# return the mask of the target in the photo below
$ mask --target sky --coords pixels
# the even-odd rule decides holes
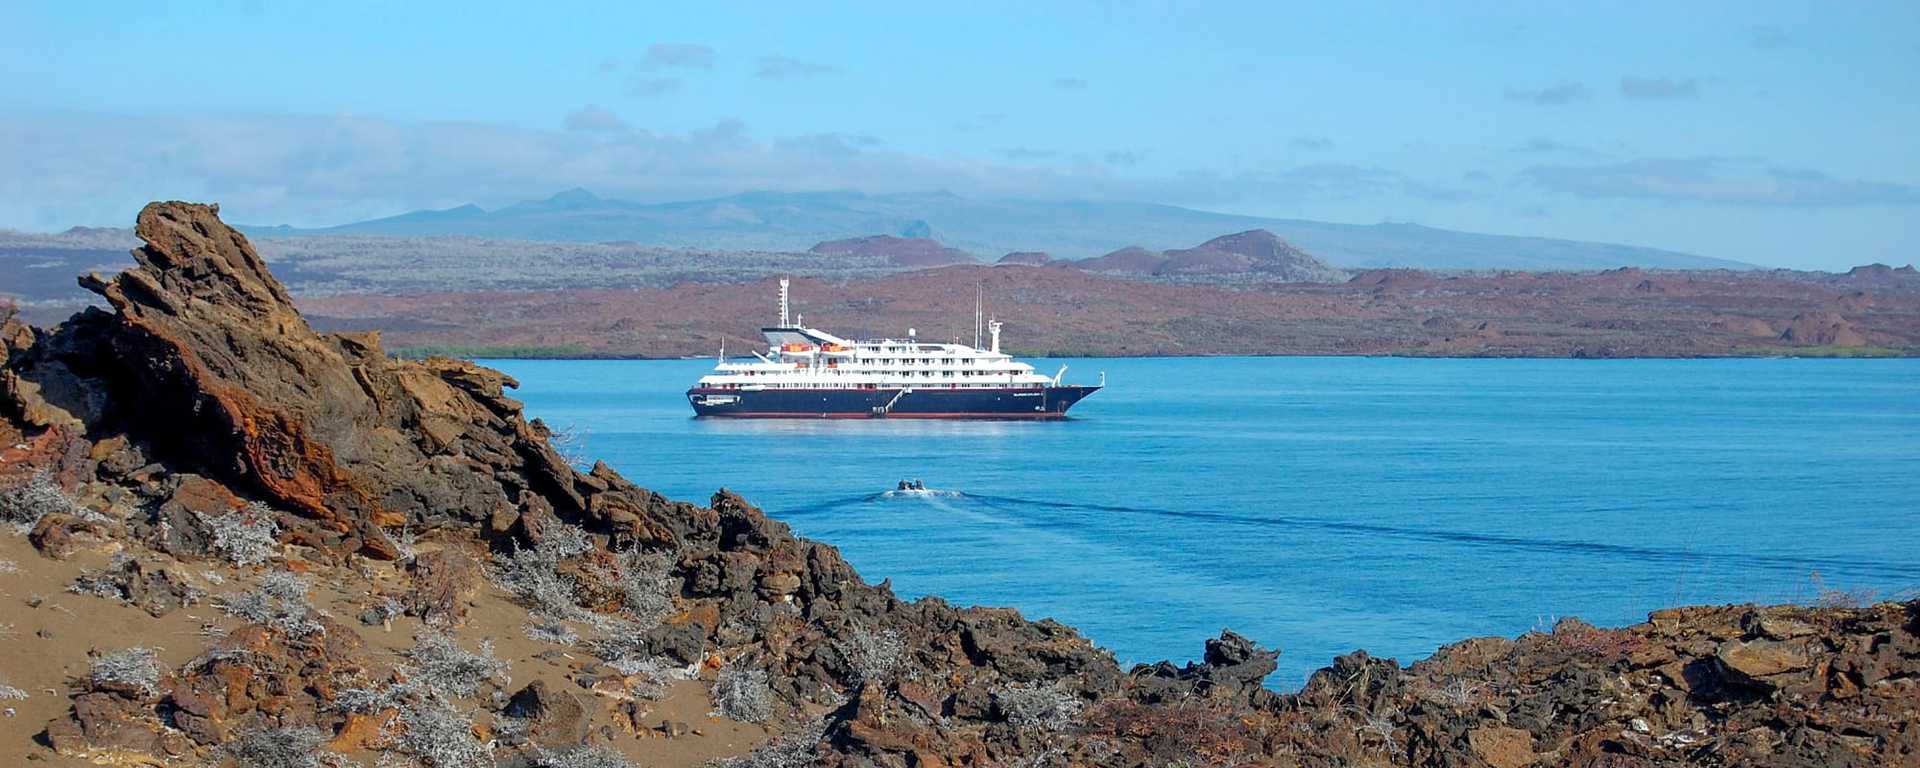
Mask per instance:
[[[165,198],[219,201],[229,222],[316,226],[473,202],[489,209],[579,186],[604,196],[660,203],[758,190],[947,191],[978,198],[1138,200],[1233,213],[1360,223],[1406,221],[1460,230],[1633,243],[1773,266],[1819,269],[1920,260],[1920,2],[1633,2],[1613,3],[623,3],[85,3],[0,0],[0,227],[50,232],[75,225],[126,226],[144,201]]]

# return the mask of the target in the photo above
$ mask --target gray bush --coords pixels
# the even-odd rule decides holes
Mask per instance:
[[[814,723],[809,727],[791,732],[766,743],[745,756],[718,759],[710,762],[708,768],[805,768],[816,763],[818,743],[824,735],[826,723],[822,720]]]
[[[261,502],[250,502],[244,510],[217,515],[196,513],[197,519],[209,531],[214,549],[225,559],[236,566],[247,567],[270,561],[279,551],[277,515],[271,508]]]
[[[19,485],[0,491],[0,519],[12,524],[21,532],[29,531],[47,514],[75,514],[79,508],[77,501],[61,487],[49,472],[40,469]]]
[[[627,760],[625,756],[609,747],[597,744],[576,746],[565,750],[550,750],[543,747],[536,747],[533,765],[537,768],[635,768],[633,763]]]
[[[224,612],[250,623],[265,625],[281,631],[291,638],[307,638],[324,632],[325,627],[317,619],[318,612],[308,600],[307,593],[312,584],[311,579],[289,572],[280,571],[263,575],[254,589],[222,596],[215,599],[215,605]]]
[[[630,681],[629,692],[636,697],[649,700],[659,700],[667,695],[673,681],[689,679],[693,674],[688,668],[661,657],[646,659],[631,657],[610,662],[609,666],[630,678],[639,678]]]
[[[398,719],[404,730],[394,737],[394,748],[415,758],[430,768],[489,768],[494,765],[490,745],[479,741],[473,733],[471,720],[440,701],[431,700],[402,708]]]
[[[321,759],[321,748],[328,740],[328,734],[313,726],[295,726],[276,728],[263,728],[243,732],[221,749],[243,768],[323,768],[329,764]]]
[[[482,641],[475,652],[466,651],[450,636],[430,630],[417,635],[415,645],[405,653],[410,663],[404,668],[409,678],[417,680],[431,694],[463,696],[473,695],[481,683],[491,680],[502,686],[510,683],[507,663],[495,657],[490,642]]]
[[[398,601],[390,597],[386,597],[362,613],[359,621],[368,626],[379,625],[391,630],[391,620],[405,614],[405,607]]]
[[[892,674],[906,655],[906,645],[898,634],[890,630],[875,633],[861,627],[856,627],[849,632],[846,637],[837,644],[842,654],[847,658],[855,684],[884,680]]]
[[[730,665],[720,670],[711,690],[715,714],[742,722],[757,723],[763,722],[772,716],[774,707],[773,696],[765,670],[746,669]]]
[[[0,682],[0,700],[23,700],[29,698],[29,694],[18,688]]]
[[[90,664],[88,679],[95,687],[114,686],[125,686],[135,688],[147,695],[155,694],[161,672],[154,649],[137,646],[95,657]]]
[[[562,621],[549,617],[537,617],[522,627],[526,636],[536,641],[567,646],[575,644],[580,638],[574,630]]]
[[[560,564],[590,550],[593,546],[585,533],[576,527],[563,525],[554,527],[534,548],[515,547],[513,551],[495,557],[491,575],[501,588],[513,594],[533,611],[559,618],[576,618],[585,612],[578,605],[576,582],[570,575],[561,572]]]
[[[635,550],[621,554],[619,561],[618,588],[622,596],[622,606],[635,622],[648,629],[657,626],[672,614],[674,598],[680,593],[680,581],[671,575],[671,565],[665,556],[660,554],[645,554]]]
[[[1072,725],[1081,711],[1082,701],[1076,696],[1054,685],[1046,685],[1034,682],[1012,684],[994,693],[994,700],[1001,713],[1009,723],[1022,728],[1035,728],[1053,731],[1063,730]]]

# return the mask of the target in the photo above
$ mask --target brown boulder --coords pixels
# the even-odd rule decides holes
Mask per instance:
[[[589,732],[596,702],[589,700],[584,702],[573,693],[551,687],[541,680],[534,680],[512,696],[504,711],[507,716],[526,720],[529,739],[537,744],[550,747],[565,747],[584,743]]]

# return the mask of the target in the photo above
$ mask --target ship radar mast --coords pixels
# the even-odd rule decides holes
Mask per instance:
[[[996,353],[1000,353],[1000,333],[1002,325],[1001,321],[993,320],[988,323],[988,328],[990,336],[991,352]]]
[[[790,327],[789,316],[789,279],[783,276],[779,281],[779,299],[780,327]]]

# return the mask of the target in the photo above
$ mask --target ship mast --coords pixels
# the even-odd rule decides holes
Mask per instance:
[[[789,327],[789,279],[783,276],[779,281],[779,297],[780,327]]]
[[[984,285],[978,285],[977,290],[974,323],[974,335],[973,346],[977,351],[980,346],[983,317]]]

